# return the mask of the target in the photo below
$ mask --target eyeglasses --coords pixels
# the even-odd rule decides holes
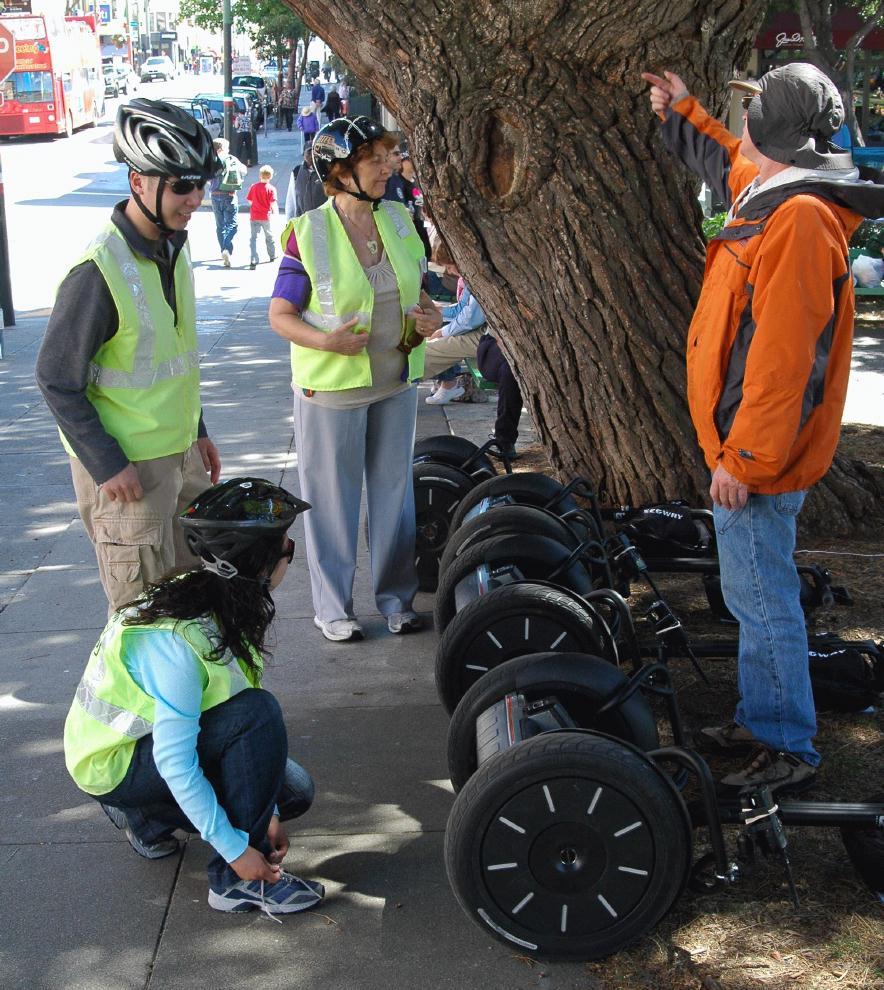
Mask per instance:
[[[177,195],[187,195],[196,190],[202,191],[206,184],[206,179],[196,182],[188,180],[177,180],[170,183],[169,187],[172,192]]]
[[[279,560],[286,559],[290,565],[292,562],[295,550],[295,543],[291,538],[287,538],[286,545],[280,555]]]
[[[752,101],[755,97],[755,94],[748,94],[741,97],[741,103],[743,110],[748,111],[750,105]]]

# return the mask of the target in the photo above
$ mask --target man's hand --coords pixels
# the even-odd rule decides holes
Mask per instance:
[[[141,499],[144,493],[139,478],[137,470],[131,462],[122,470],[99,486],[111,501],[133,502]]]
[[[432,335],[426,339],[431,340],[443,339],[444,335],[441,328],[435,331],[434,331]]]
[[[710,490],[711,499],[715,505],[732,511],[742,508],[747,503],[749,491],[747,486],[738,480],[719,464],[713,473]]]
[[[357,333],[350,332],[358,323],[358,318],[354,317],[333,330],[324,335],[323,349],[348,356],[358,355],[367,345],[369,335],[363,332]]]
[[[289,846],[289,839],[278,817],[279,816],[273,815],[267,829],[267,839],[271,846],[271,851],[267,858],[271,864],[281,864],[288,850]]]
[[[221,473],[221,463],[219,451],[214,443],[207,437],[202,437],[197,439],[197,444],[202,460],[204,467],[209,474],[212,485],[217,484]]]
[[[688,90],[681,78],[673,73],[665,71],[664,78],[648,72],[641,73],[642,79],[651,84],[650,99],[652,109],[656,114],[664,115],[671,104],[689,95]]]
[[[262,880],[271,883],[275,883],[279,880],[280,869],[279,865],[270,863],[259,850],[249,846],[242,855],[230,863],[231,867],[243,881]]]

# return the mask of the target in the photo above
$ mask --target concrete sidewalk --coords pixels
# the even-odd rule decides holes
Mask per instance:
[[[448,888],[442,858],[443,830],[452,799],[445,762],[446,717],[437,702],[433,679],[435,633],[390,637],[372,602],[366,554],[359,557],[355,605],[366,626],[366,641],[356,644],[328,644],[314,628],[301,540],[296,565],[278,592],[275,644],[265,683],[283,704],[292,755],[313,772],[318,792],[314,809],[293,827],[287,869],[325,883],[329,893],[322,909],[276,923],[259,914],[222,916],[206,907],[206,845],[190,838],[180,855],[153,864],[137,857],[92,801],[77,790],[64,769],[61,741],[63,720],[106,611],[91,547],[76,514],[66,455],[33,381],[33,364],[46,320],[34,315],[6,331],[6,359],[0,363],[0,723],[0,877],[4,896],[0,922],[0,987],[14,990],[216,990],[222,988],[369,988],[521,987],[592,988],[600,984],[582,964],[557,964],[528,969],[515,953],[493,942],[464,918]],[[206,424],[221,450],[226,478],[241,473],[260,474],[297,491],[287,347],[268,327],[266,312],[274,268],[223,270],[215,254],[210,217],[194,221]],[[419,436],[450,432],[483,442],[493,423],[495,404],[426,406],[422,386],[418,425]],[[262,143],[261,160],[279,165],[281,196],[291,147],[283,134]],[[864,351],[863,369],[880,395],[880,339]],[[427,615],[432,599],[422,595],[418,605]]]

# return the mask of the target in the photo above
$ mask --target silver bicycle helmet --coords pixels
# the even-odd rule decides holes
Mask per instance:
[[[220,170],[221,165],[214,150],[212,138],[208,131],[183,109],[161,101],[137,98],[118,108],[114,129],[113,148],[116,160],[126,164],[132,170],[144,175],[166,177],[196,182],[207,181]]]

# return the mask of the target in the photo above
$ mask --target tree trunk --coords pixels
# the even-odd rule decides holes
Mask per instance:
[[[725,108],[727,79],[744,66],[766,5],[764,0],[670,0],[597,0],[593,4],[551,0],[472,0],[419,0],[404,6],[377,0],[286,0],[392,111],[410,142],[429,209],[508,355],[554,470],[563,478],[581,474],[593,481],[604,501],[633,503],[682,495],[697,504],[708,500],[708,473],[701,460],[685,399],[684,344],[702,275],[703,252],[695,180],[662,148],[640,71],[675,70],[713,113]]]

